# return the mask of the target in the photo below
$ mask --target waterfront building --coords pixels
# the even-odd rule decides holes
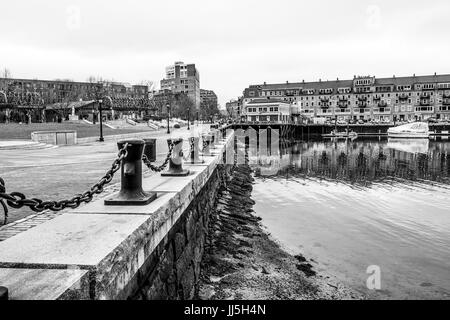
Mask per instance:
[[[183,93],[187,94],[194,104],[197,109],[199,109],[201,101],[200,92],[200,78],[198,70],[196,68],[195,64],[186,64],[182,62],[175,62],[174,65],[166,66],[166,73],[165,78],[161,80],[160,84],[161,86],[161,90],[169,90],[175,93]]]
[[[299,108],[301,115],[308,118],[323,118],[327,119],[376,121],[381,122],[426,120],[431,117],[438,119],[450,120],[450,75],[440,75],[436,74],[427,76],[394,77],[388,78],[377,78],[373,76],[356,76],[351,80],[342,80],[310,82],[301,82],[291,83],[251,85],[244,90],[244,105],[243,112],[248,115],[248,109],[254,107],[249,105],[256,100],[261,101],[261,99],[269,101],[274,99],[283,101]]]
[[[292,114],[291,105],[287,102],[282,100],[276,99],[254,99],[247,103],[246,118],[245,120],[249,122],[271,122],[286,123],[290,121]]]

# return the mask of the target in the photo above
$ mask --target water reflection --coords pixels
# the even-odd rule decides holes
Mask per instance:
[[[247,158],[256,175],[252,197],[255,201],[255,213],[259,215],[271,234],[293,253],[301,253],[316,260],[319,271],[327,272],[355,288],[378,298],[450,298],[450,202],[450,141],[365,140],[358,139],[354,141],[316,141],[291,143],[279,140],[275,149],[273,140],[270,147],[247,147]],[[382,274],[382,291],[368,292],[365,285],[367,277],[366,268],[371,265],[380,266]]]
[[[426,139],[414,140],[387,139],[382,141],[363,141],[359,140],[351,141],[326,141],[300,142],[293,144],[279,141],[279,150],[272,152],[250,152],[249,162],[255,169],[257,175],[269,177],[292,175],[314,177],[341,181],[353,184],[368,186],[374,182],[388,182],[399,179],[424,183],[431,182],[450,183],[450,143],[445,141],[430,141]]]

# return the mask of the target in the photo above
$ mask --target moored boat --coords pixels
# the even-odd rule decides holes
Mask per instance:
[[[422,122],[414,122],[416,123],[411,123],[391,128],[388,129],[388,137],[391,138],[415,139],[424,138],[429,138],[430,135],[428,123]]]

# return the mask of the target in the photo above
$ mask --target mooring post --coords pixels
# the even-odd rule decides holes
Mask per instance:
[[[214,149],[216,148],[215,146],[216,140],[215,142],[215,137],[213,132],[210,132],[210,134],[208,134],[209,139],[210,143],[210,149]]]
[[[182,149],[183,145],[183,138],[178,138],[176,139],[168,139],[167,141],[169,146],[173,144],[173,148],[171,156],[169,160],[169,167],[168,171],[161,173],[161,176],[186,176],[190,174],[189,170],[183,169],[183,153]]]
[[[216,143],[219,143],[220,141],[220,132],[219,130],[215,130],[214,132],[215,138]]]
[[[124,140],[118,142],[118,148],[122,149],[125,144],[128,144],[127,154],[121,164],[121,189],[119,193],[103,201],[105,205],[145,205],[156,199],[156,193],[152,192],[145,192],[142,188],[142,157],[144,149],[144,140]]]
[[[189,157],[190,161],[190,164],[200,164],[204,163],[204,160],[201,160],[199,157],[199,142],[200,138],[198,137],[191,137],[189,138],[190,146],[190,153]]]
[[[9,299],[9,295],[8,288],[1,286],[0,287],[0,301],[10,300]]]
[[[205,135],[202,135],[203,144],[202,155],[205,156],[211,156],[210,148],[211,140],[211,136],[207,134],[203,134]]]
[[[156,139],[152,138],[147,138],[142,140],[144,140],[145,147],[144,148],[144,153],[149,161],[151,162],[155,162],[156,160]]]

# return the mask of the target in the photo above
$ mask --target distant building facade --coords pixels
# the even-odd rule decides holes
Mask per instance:
[[[233,99],[226,103],[226,109],[230,118],[237,120],[241,119],[243,97],[241,97],[237,99],[238,100]]]
[[[32,121],[53,121],[59,117],[66,117],[70,114],[74,115],[75,110],[79,116],[92,118],[96,108],[93,104],[94,100],[107,96],[111,97],[113,105],[111,106],[104,105],[105,109],[112,108],[110,109],[126,113],[141,111],[148,109],[148,87],[145,85],[132,85],[124,83],[108,82],[76,82],[68,80],[48,80],[30,79],[0,78],[0,116],[6,119],[22,119],[26,115],[30,117]]]
[[[195,64],[186,64],[182,62],[175,62],[174,65],[166,66],[166,75],[164,79],[160,81],[161,90],[169,90],[175,93],[183,93],[187,94],[194,104],[197,109],[199,109],[201,101],[200,92],[200,76]]]
[[[217,96],[214,91],[210,90],[200,89],[200,106],[202,107],[207,106],[211,106],[215,108],[218,107],[218,100]]]
[[[0,78],[0,91],[20,102],[27,102],[26,96],[34,95],[38,95],[44,104],[60,103],[68,101],[74,101],[95,99],[94,94],[101,88],[104,93],[116,98],[148,98],[148,87],[145,85],[132,85],[124,83],[110,82],[77,82],[65,80],[49,80],[27,79]]]
[[[161,90],[154,92],[151,99],[153,103],[154,107],[154,114],[161,117],[163,116],[167,116],[168,110],[167,105],[172,106],[173,101],[175,100],[175,96],[173,92],[171,90],[165,89],[166,90]]]
[[[397,77],[387,78],[378,78],[371,76],[355,76],[353,80],[344,80],[292,83],[251,85],[244,90],[244,108],[243,112],[248,113],[248,108],[252,101],[261,99],[270,100],[275,99],[283,101],[299,108],[299,112],[305,117],[322,117],[330,119],[351,120],[368,120],[391,121],[425,120],[431,117],[439,119],[450,119],[450,75],[435,75],[426,76]]]

